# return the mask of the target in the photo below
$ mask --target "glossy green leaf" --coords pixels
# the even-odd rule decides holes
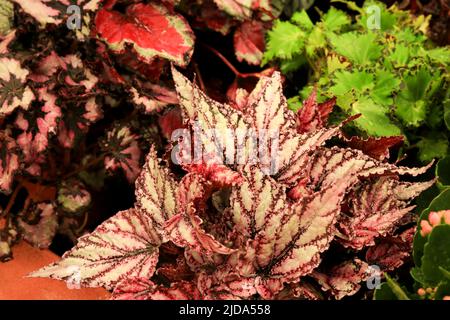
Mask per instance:
[[[421,236],[420,233],[421,228],[420,225],[420,221],[425,220],[423,219],[428,219],[428,216],[431,211],[437,211],[446,210],[450,209],[450,187],[438,195],[430,204],[428,208],[423,211],[418,221],[417,231],[414,238],[413,247],[413,256],[415,264],[420,267],[422,263],[422,258],[424,250],[424,246],[427,240],[427,239]]]
[[[450,225],[442,224],[441,225],[435,226],[430,234],[427,242],[424,246],[424,251],[422,259],[422,264],[421,268],[423,272],[425,281],[428,284],[432,286],[437,286],[442,281],[447,279],[444,273],[440,269],[450,270]]]

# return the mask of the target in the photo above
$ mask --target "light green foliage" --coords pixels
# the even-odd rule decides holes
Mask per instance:
[[[264,56],[264,61],[271,60],[275,58],[286,59],[292,59],[295,54],[296,54],[304,48],[304,37],[305,33],[298,27],[290,22],[276,21],[272,30],[268,34],[270,39],[267,44],[267,50]]]
[[[10,31],[14,14],[13,11],[13,3],[8,0],[0,0],[0,36],[6,34]]]
[[[378,1],[369,0],[360,8],[350,1],[340,0],[352,10],[359,12],[353,22],[348,14],[333,7],[321,16],[320,20],[313,23],[305,11],[295,13],[290,21],[284,22],[284,28],[289,27],[289,32],[280,30],[278,21],[268,36],[268,49],[265,55],[265,63],[270,61],[279,63],[284,74],[293,72],[307,63],[312,70],[307,87],[300,91],[298,101],[302,101],[314,85],[318,85],[318,91],[326,98],[337,97],[337,104],[342,114],[346,116],[361,113],[361,118],[355,121],[356,127],[364,134],[379,136],[398,134],[405,134],[406,148],[418,148],[420,161],[426,162],[434,158],[443,158],[448,152],[448,142],[450,135],[450,110],[449,75],[450,47],[436,47],[427,39],[426,34],[429,18],[424,16],[411,17],[408,11],[399,10],[396,6],[389,7]],[[371,28],[374,21],[374,11],[380,10],[379,28]],[[298,43],[281,44],[286,37],[298,38]],[[433,132],[432,136],[422,136],[423,132]]]
[[[377,42],[377,35],[374,33],[364,33],[350,32],[339,35],[330,34],[330,41],[334,51],[350,60],[353,63],[359,65],[364,65],[372,63],[380,57],[382,48]]]

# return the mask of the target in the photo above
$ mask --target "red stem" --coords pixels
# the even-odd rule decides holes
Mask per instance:
[[[264,71],[255,73],[242,73],[238,71],[228,59],[224,56],[216,49],[206,44],[202,43],[201,43],[203,46],[212,52],[219,58],[220,58],[225,65],[234,73],[236,77],[242,78],[246,78],[253,77],[259,78],[263,76]]]
[[[203,81],[200,71],[198,67],[197,63],[194,62],[193,65],[198,78],[199,85],[201,89],[203,92],[207,93],[206,88]]]
[[[15,200],[18,194],[22,187],[22,185],[20,182],[19,184],[15,189],[8,202],[7,206],[3,212],[0,216],[1,217],[6,217],[9,213],[11,209],[15,202]]]

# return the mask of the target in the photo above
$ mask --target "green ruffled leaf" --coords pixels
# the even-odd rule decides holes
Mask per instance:
[[[352,114],[361,114],[361,117],[355,120],[358,127],[365,131],[370,135],[381,136],[396,136],[402,134],[401,129],[396,125],[391,122],[384,109],[369,98],[361,97],[360,99],[352,104]]]
[[[354,63],[358,64],[363,65],[369,64],[377,59],[381,56],[382,47],[377,43],[377,34],[372,33],[359,34],[355,32],[351,32],[340,35],[330,35],[331,44],[336,51],[337,52],[350,60]]]
[[[428,162],[436,158],[442,158],[446,156],[448,149],[449,144],[448,139],[445,135],[437,133],[433,133],[421,138],[417,145],[419,149],[419,157],[420,161],[424,162]]]
[[[438,63],[448,66],[450,63],[450,49],[446,47],[441,47],[432,49],[426,51],[427,56]]]
[[[305,33],[297,26],[289,22],[285,22],[277,20],[274,25],[273,29],[268,32],[268,40],[266,50],[264,54],[263,61],[263,65],[274,58],[287,59],[291,59],[295,55],[301,53],[304,47],[304,37]]]
[[[375,75],[376,80],[375,85],[371,93],[371,96],[375,102],[385,106],[392,105],[393,101],[392,97],[393,93],[397,90],[400,83],[400,80],[396,78],[394,74],[388,71],[384,70],[378,70]]]
[[[410,60],[411,55],[410,52],[410,48],[404,44],[398,43],[395,47],[394,51],[388,56],[388,60],[392,62],[395,67],[406,67],[408,64]]]
[[[333,7],[331,7],[328,11],[323,17],[322,19],[323,23],[324,26],[327,31],[335,32],[340,30],[341,29],[345,26],[350,25],[351,21],[350,17],[344,12],[340,10],[338,10]]]
[[[354,90],[357,94],[362,95],[372,90],[374,86],[374,82],[373,75],[368,72],[364,71],[356,71],[351,72],[347,71],[336,71],[335,76],[335,85],[330,88],[330,92],[338,97],[352,90]]]
[[[433,77],[430,71],[426,70],[426,68],[421,68],[417,73],[405,76],[404,81],[404,89],[402,89],[396,99],[395,103],[397,107],[396,112],[397,116],[408,125],[413,126],[417,126],[426,119],[427,112],[428,96],[427,92],[432,84]]]
[[[302,11],[294,13],[295,14],[291,17],[291,21],[299,26],[303,29],[309,31],[313,29],[314,27],[314,25],[305,10],[302,10]]]

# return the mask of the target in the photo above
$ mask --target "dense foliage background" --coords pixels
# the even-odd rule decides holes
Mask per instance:
[[[444,1],[317,1],[283,0],[263,1],[239,0],[0,0],[0,260],[13,259],[11,247],[22,238],[40,248],[48,248],[61,255],[78,243],[80,248],[79,237],[95,230],[111,232],[111,218],[123,222],[146,206],[145,195],[161,191],[138,179],[163,179],[174,191],[175,202],[194,208],[199,215],[180,214],[186,225],[172,221],[170,236],[155,239],[160,254],[127,264],[149,262],[155,272],[116,287],[117,279],[86,280],[85,285],[102,285],[114,291],[117,297],[136,298],[136,288],[146,288],[151,292],[146,299],[172,295],[176,297],[310,299],[372,298],[374,291],[363,283],[376,276],[388,280],[375,292],[376,299],[441,299],[450,296],[450,216],[450,176],[449,5]],[[274,266],[247,256],[254,270],[232,275],[227,268],[238,268],[222,255],[233,255],[229,248],[250,251],[248,241],[269,241],[254,231],[244,240],[229,232],[229,218],[246,235],[242,222],[224,209],[246,193],[243,181],[260,179],[256,169],[175,166],[169,156],[176,142],[170,138],[175,129],[191,128],[195,119],[223,113],[229,118],[243,116],[246,128],[258,128],[258,115],[283,120],[279,127],[290,140],[302,142],[291,156],[294,171],[267,183],[274,205],[285,207],[285,219],[294,212],[307,217],[307,209],[297,209],[293,203],[305,203],[326,195],[326,180],[338,182],[358,176],[353,185],[342,186],[345,197],[336,201],[337,212],[349,219],[330,222],[314,222],[323,227],[326,241],[305,267],[301,265],[293,276],[284,271],[270,271]],[[320,167],[319,162],[340,155],[340,148],[350,148],[353,152],[349,163],[361,161],[368,167],[349,170]],[[48,272],[44,275],[65,279],[64,262]],[[156,220],[173,218],[166,211],[147,208]],[[176,90],[171,65],[180,69],[193,83],[179,75]],[[204,209],[226,215],[223,221],[201,214]],[[195,241],[182,238],[183,230],[196,231]],[[323,171],[323,180],[309,181],[315,169]],[[406,171],[424,174],[419,178],[400,178]],[[423,166],[435,161],[428,170],[398,168]],[[258,195],[258,184],[249,182],[249,190]],[[281,106],[278,114],[270,114],[277,103]],[[370,163],[385,171],[369,171]],[[203,271],[205,264],[221,272]],[[201,98],[186,95],[188,87]],[[200,228],[196,217],[201,217],[206,231]],[[166,193],[155,202],[169,201]],[[256,108],[260,99],[271,102]],[[304,156],[310,167],[299,165]],[[212,99],[224,105],[216,110]],[[197,190],[187,190],[187,185],[198,186]],[[243,292],[234,287],[251,286]],[[251,198],[256,209],[258,198]]]

